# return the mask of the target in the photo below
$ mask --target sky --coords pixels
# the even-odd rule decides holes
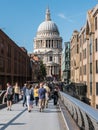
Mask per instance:
[[[28,53],[32,53],[33,51],[33,46],[34,42],[33,41],[34,37],[36,37],[37,30],[39,26],[45,19],[45,14],[47,7],[49,7],[51,15],[51,20],[57,24],[55,25],[57,25],[61,36],[63,40],[63,41],[62,45],[65,42],[70,41],[70,39],[74,30],[76,30],[80,31],[81,28],[85,25],[87,16],[87,11],[95,7],[98,2],[98,0],[0,0],[0,29],[2,29],[17,45],[21,47],[25,47],[27,49]]]

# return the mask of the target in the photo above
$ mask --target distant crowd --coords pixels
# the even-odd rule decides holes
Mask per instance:
[[[19,102],[19,101],[21,97],[23,102],[22,103],[23,107],[26,106],[29,113],[30,112],[31,112],[32,109],[34,104],[39,107],[39,110],[40,112],[44,111],[44,108],[48,108],[48,103],[50,99],[53,99],[53,104],[56,105],[57,105],[58,101],[59,94],[58,93],[59,91],[59,87],[57,86],[55,86],[51,89],[46,82],[41,82],[38,84],[33,84],[25,83],[24,85],[20,90],[20,86],[19,85],[17,81],[13,87],[10,83],[7,83],[7,89],[5,95],[5,96],[7,100],[7,110],[10,110],[11,112],[12,108],[12,104],[15,103]]]

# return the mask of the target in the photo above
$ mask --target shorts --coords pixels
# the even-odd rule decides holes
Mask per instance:
[[[12,101],[13,99],[13,95],[8,94],[7,97],[7,101]]]

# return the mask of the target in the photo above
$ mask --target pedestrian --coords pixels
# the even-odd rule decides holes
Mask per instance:
[[[54,105],[57,105],[59,95],[58,94],[58,90],[55,86],[53,93],[53,95]]]
[[[45,104],[45,98],[46,90],[43,86],[43,83],[40,83],[40,87],[38,91],[39,99],[39,110],[40,112],[44,110]]]
[[[50,88],[49,88],[47,83],[45,83],[44,86],[45,90],[46,88],[45,100],[45,107],[48,108],[48,104],[50,93]]]
[[[20,85],[19,87],[18,82],[16,82],[14,88],[14,101],[15,103],[19,101],[20,88]]]
[[[27,84],[25,83],[22,89],[23,102],[23,108],[24,106],[25,104],[27,107],[26,100],[26,92]]]
[[[7,89],[6,93],[7,101],[7,110],[10,110],[11,111],[12,104],[13,96],[13,87],[9,84],[11,83],[7,83]]]
[[[39,99],[38,92],[38,85],[35,85],[34,90],[34,94],[35,104],[37,107]]]
[[[34,98],[33,89],[31,85],[27,85],[26,92],[26,98],[27,104],[28,112],[31,112],[33,106],[33,102]]]

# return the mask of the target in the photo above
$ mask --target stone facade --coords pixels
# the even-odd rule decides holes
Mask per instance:
[[[47,76],[54,77],[57,79],[60,79],[61,75],[61,59],[62,43],[62,39],[59,35],[59,31],[57,25],[52,21],[51,20],[50,15],[50,11],[48,8],[46,11],[45,21],[40,24],[37,31],[36,37],[34,39],[34,53],[38,55],[41,59],[45,65],[46,66]]]
[[[71,82],[78,83],[79,83],[79,47],[78,36],[79,32],[75,30],[73,33],[72,38],[71,36],[70,47],[71,55],[70,53],[71,57],[71,64],[70,62],[71,66]]]
[[[98,5],[96,5],[93,9],[88,11],[87,14],[87,20],[85,26],[81,29],[79,33],[76,34],[76,38],[75,36],[73,37],[71,38],[75,40],[71,40],[71,81],[77,82],[77,81],[81,83],[85,83],[87,86],[87,97],[91,99],[91,105],[96,108],[97,107],[98,109]],[[77,54],[76,51],[78,49],[73,49],[78,45],[79,49],[79,51]],[[76,67],[74,69],[74,65],[75,63]],[[75,62],[74,64],[74,60],[76,58]],[[73,41],[77,40],[76,41],[76,42]],[[76,63],[77,62],[79,63]]]

